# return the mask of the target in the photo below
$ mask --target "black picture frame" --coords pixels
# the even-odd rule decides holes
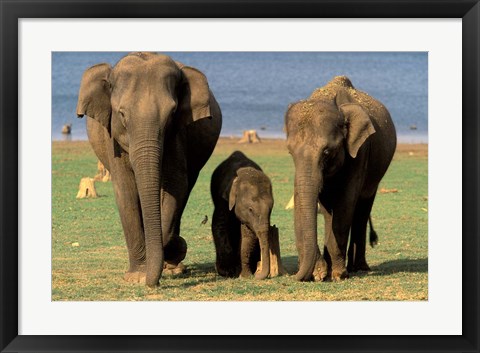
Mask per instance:
[[[253,352],[276,351],[281,352],[326,351],[359,352],[479,352],[479,234],[478,230],[479,174],[479,83],[480,6],[477,0],[336,0],[271,0],[248,1],[206,0],[95,1],[82,0],[62,1],[52,0],[24,1],[0,0],[1,24],[0,62],[1,82],[0,109],[0,253],[0,351],[5,352],[192,352],[200,351]],[[463,110],[462,169],[463,191],[462,264],[463,268],[462,321],[463,334],[459,336],[212,336],[28,336],[18,335],[18,121],[18,19],[23,18],[158,18],[221,18],[308,18],[462,18]],[[452,238],[460,239],[458,234]]]

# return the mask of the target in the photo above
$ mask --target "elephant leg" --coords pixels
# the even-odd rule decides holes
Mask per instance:
[[[255,257],[255,253],[256,247],[259,247],[259,241],[255,235],[246,225],[242,224],[241,227],[241,249],[240,253],[241,263],[241,271],[240,276],[246,278],[251,277],[253,272],[255,272],[257,267],[257,263],[260,259]]]
[[[111,163],[112,169],[111,173],[112,177],[112,182],[126,242],[129,259],[129,268],[124,278],[128,281],[135,282],[145,282],[145,267],[146,255],[145,240],[142,219],[140,202],[133,171],[125,160],[125,154],[119,158],[115,158],[115,162]]]
[[[161,188],[162,218],[162,228],[166,274],[183,272],[184,266],[180,262],[186,257],[187,249],[187,244],[184,238],[180,237],[180,228],[181,218],[191,190],[188,180],[186,162],[186,158],[183,152],[182,142],[178,136],[175,138],[170,138],[166,143],[166,151],[164,159],[162,186]]]
[[[167,170],[166,182],[164,182],[164,188],[162,192],[162,229],[164,236],[164,241],[166,244],[164,248],[165,260],[165,274],[175,274],[184,272],[185,266],[180,262],[185,259],[187,251],[187,244],[184,238],[180,236],[181,222],[181,218],[188,201],[189,196],[194,186],[199,174],[197,171],[189,171],[186,178],[183,168],[182,170]],[[169,180],[171,175],[176,176],[174,186],[168,186],[173,183]],[[170,161],[171,165],[176,165],[174,161]]]
[[[219,275],[226,277],[237,277],[240,271],[240,251],[239,247],[240,231],[240,223],[237,219],[233,219],[227,210],[225,210],[221,207],[215,207],[215,208],[212,218],[212,231],[216,253],[216,269]]]
[[[186,256],[187,250],[187,244],[184,238],[183,238],[176,232],[170,239],[164,248],[165,259],[164,268],[164,275],[172,275],[184,273],[186,271],[186,267],[182,262]]]
[[[176,197],[167,191],[162,191],[162,233],[164,237],[164,251],[165,261],[167,265],[167,269],[175,267],[186,257],[187,249],[187,244],[184,238],[180,237],[180,222],[184,207],[187,197],[178,193]]]
[[[329,268],[331,271],[331,276],[332,280],[337,281],[348,278],[348,273],[345,265],[346,259],[346,253],[349,233],[352,216],[350,211],[338,212],[333,211],[333,215],[327,212],[324,213],[325,225],[325,247],[324,256]],[[337,213],[343,217],[337,216]]]
[[[313,277],[314,281],[323,281],[328,277],[328,273],[329,267],[331,270],[331,264],[330,257],[328,257],[329,263],[327,261],[328,251],[325,246],[324,255],[323,257],[318,246],[316,250],[317,253],[316,258],[317,258],[314,269],[313,273]],[[322,213],[326,214],[327,213],[325,209],[318,199],[318,213]],[[325,223],[325,238],[327,233],[327,228]],[[299,266],[301,259],[301,254],[299,251]],[[297,244],[297,249],[299,249],[298,246]],[[302,239],[299,240],[302,241]]]
[[[352,224],[350,245],[348,251],[348,266],[347,268],[349,272],[364,271],[370,271],[370,268],[367,263],[365,258],[366,252],[366,233],[368,218],[371,212],[375,197],[375,194],[371,198],[363,199],[359,199],[357,202]]]
[[[317,259],[315,265],[315,267],[313,273],[314,281],[323,281],[327,278],[328,274],[328,268],[327,263],[322,255],[318,246],[317,247]]]

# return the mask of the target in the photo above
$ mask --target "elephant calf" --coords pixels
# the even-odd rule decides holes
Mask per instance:
[[[214,211],[212,221],[212,230],[216,251],[216,269],[220,275],[228,277],[250,277],[255,271],[261,254],[261,270],[255,274],[255,279],[264,279],[269,275],[270,267],[269,241],[270,217],[274,202],[273,198],[271,181],[263,172],[257,164],[245,156],[242,152],[236,151],[216,168],[212,176],[211,185],[211,192],[214,205]]]

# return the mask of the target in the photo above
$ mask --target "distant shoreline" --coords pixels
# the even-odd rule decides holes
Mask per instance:
[[[228,151],[241,150],[246,152],[249,154],[260,155],[265,153],[269,154],[278,155],[287,154],[286,139],[270,138],[262,138],[262,143],[239,143],[240,138],[220,137],[216,146],[221,150]],[[413,156],[419,156],[428,157],[428,143],[404,143],[398,142],[395,155],[408,157]],[[53,144],[58,145],[64,145],[68,144],[72,148],[88,148],[89,142],[85,140],[73,140],[67,141],[53,141]]]
[[[248,144],[244,143],[239,143],[240,138],[221,137],[216,145],[232,149],[244,149],[259,154],[263,151],[270,153],[274,151],[278,152],[287,151],[285,139],[263,138],[261,143],[252,143]],[[400,142],[397,143],[396,154],[401,155],[410,156],[414,155],[428,157],[428,143],[404,143]]]
[[[404,135],[397,135],[397,142],[404,144],[428,144],[428,135],[402,134]],[[257,131],[259,137],[263,139],[282,140],[286,140],[286,135],[279,135],[274,133],[270,134],[265,134],[265,131]],[[222,134],[219,138],[236,139],[240,139],[242,135],[234,134]]]
[[[428,145],[428,136],[408,135],[398,135],[397,138],[397,143],[410,145],[423,144]],[[81,142],[82,141],[88,141],[88,139],[84,136],[76,138],[74,134],[70,135],[60,135],[60,139],[57,135],[53,136],[52,141],[58,142],[69,141]],[[269,135],[267,134],[266,136],[262,134],[262,131],[258,132],[259,136],[262,140],[276,140],[285,141],[286,137],[275,134]],[[226,134],[222,134],[219,139],[232,140],[239,140],[242,136],[234,134],[230,135]]]

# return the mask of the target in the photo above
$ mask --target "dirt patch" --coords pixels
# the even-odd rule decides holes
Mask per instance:
[[[221,137],[218,142],[214,153],[229,154],[237,150],[241,151],[248,156],[263,155],[269,154],[274,155],[288,155],[286,144],[286,140],[280,139],[274,139],[262,138],[262,143],[252,144],[239,144],[238,142],[241,138],[227,138]]]
[[[428,156],[428,144],[398,144],[396,149],[396,153],[395,156],[398,157],[422,157],[427,158]]]
[[[282,139],[269,139],[263,138],[262,143],[246,145],[238,144],[239,138],[220,138],[217,144],[216,152],[221,152],[233,150],[240,150],[250,154],[268,154],[272,153],[277,154],[287,154],[286,140]],[[398,144],[396,150],[396,156],[407,157],[428,157],[428,144]]]
[[[230,153],[236,150],[240,150],[248,155],[260,155],[264,154],[287,155],[286,140],[282,139],[262,138],[262,143],[252,144],[239,144],[240,137],[221,137],[218,142],[214,153]],[[397,144],[396,156],[407,157],[428,157],[428,144]],[[54,152],[58,152],[61,150],[75,152],[79,154],[92,151],[88,141],[54,141],[52,145]]]

